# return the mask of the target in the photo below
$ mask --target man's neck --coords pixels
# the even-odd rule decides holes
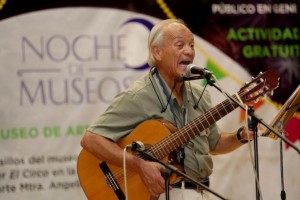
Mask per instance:
[[[178,80],[174,78],[169,78],[169,76],[166,76],[162,73],[160,73],[162,77],[165,81],[167,85],[170,89],[171,90],[173,90],[173,94],[174,94],[179,104],[180,105],[181,105],[183,101],[183,97],[182,92],[183,82],[182,80]],[[175,89],[174,87],[175,85]]]

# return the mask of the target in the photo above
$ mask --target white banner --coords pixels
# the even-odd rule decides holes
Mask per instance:
[[[135,19],[143,16],[132,13],[109,9],[82,9],[70,8],[41,11],[14,17],[0,22],[0,67],[1,84],[0,89],[2,96],[0,102],[1,107],[0,162],[0,193],[1,199],[81,199],[85,198],[78,180],[76,168],[77,157],[81,149],[80,140],[88,124],[104,111],[111,101],[113,97],[123,90],[134,80],[146,71],[140,68],[146,63],[147,54],[146,41],[149,31],[149,27]],[[147,23],[152,24],[154,19],[143,17]]]

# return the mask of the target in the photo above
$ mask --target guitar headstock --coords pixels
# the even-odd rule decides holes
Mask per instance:
[[[273,72],[269,71],[265,71],[267,72],[260,73],[257,77],[253,77],[251,82],[248,82],[241,88],[239,93],[241,94],[240,96],[241,100],[245,103],[254,102],[259,100],[259,97],[261,97],[267,94],[273,94],[273,90],[277,88],[279,85],[279,79],[278,75]]]

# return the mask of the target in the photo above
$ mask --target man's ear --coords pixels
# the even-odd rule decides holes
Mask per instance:
[[[155,45],[151,47],[152,54],[155,60],[160,61],[161,59],[161,51],[159,47]]]

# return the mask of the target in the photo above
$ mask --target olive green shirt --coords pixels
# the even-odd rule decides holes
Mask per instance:
[[[98,117],[89,127],[88,130],[94,133],[98,134],[115,141],[131,133],[138,125],[146,120],[153,119],[158,119],[162,118],[171,122],[179,128],[183,126],[210,109],[211,105],[209,92],[205,91],[196,109],[194,107],[201,95],[203,88],[194,81],[185,81],[183,89],[183,103],[180,107],[174,95],[169,99],[171,92],[171,88],[166,87],[164,80],[159,76],[158,72],[152,71],[139,79],[125,91],[116,96],[112,103],[103,114]],[[202,132],[193,139],[189,141],[184,148],[185,155],[184,164],[185,173],[197,180],[201,180],[206,178],[212,173],[213,165],[212,160],[208,152],[215,148],[220,136],[217,126],[214,124]],[[168,105],[165,112],[160,111]]]

